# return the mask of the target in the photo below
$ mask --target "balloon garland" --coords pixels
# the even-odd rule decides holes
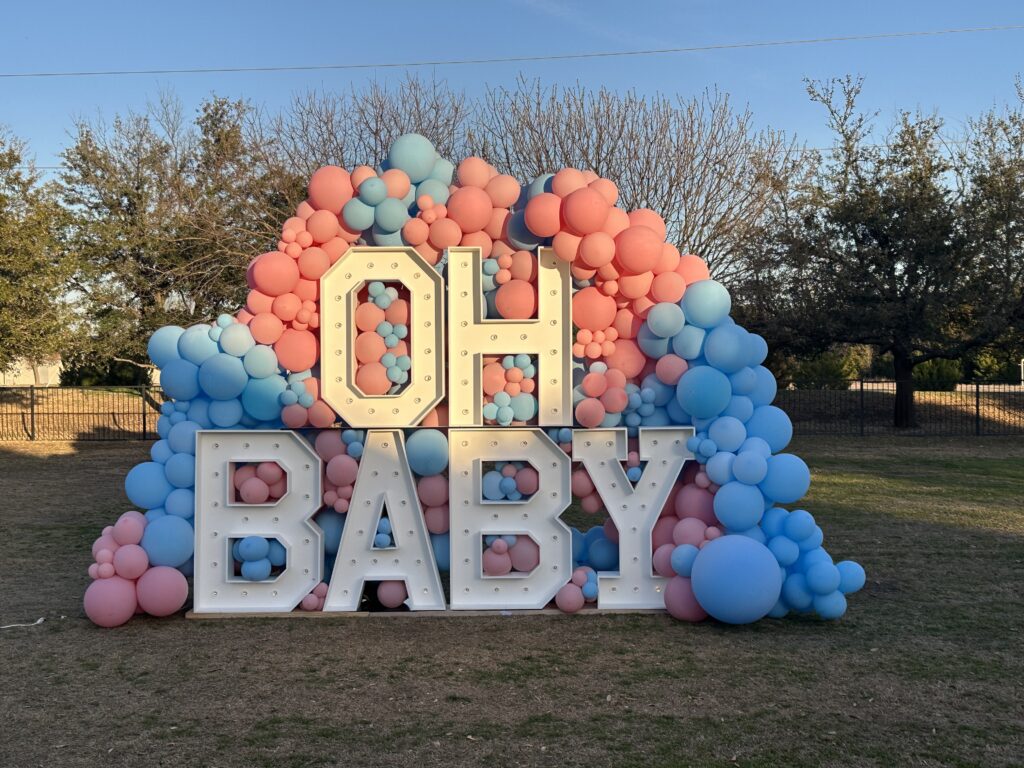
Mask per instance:
[[[688,425],[697,431],[687,446],[698,459],[685,465],[652,532],[654,572],[668,579],[664,606],[677,620],[745,623],[795,612],[835,619],[846,611],[846,596],[864,586],[865,572],[855,561],[834,562],[809,511],[784,509],[807,493],[811,475],[804,461],[784,451],[792,436],[791,420],[772,403],[776,393],[775,377],[763,365],[768,345],[730,319],[731,298],[699,258],[666,243],[666,222],[651,209],[624,211],[614,182],[591,171],[568,168],[522,183],[475,156],[453,165],[422,136],[408,133],[395,141],[380,167],[321,167],[310,179],[307,198],[284,223],[276,249],[254,258],[245,275],[250,289],[244,308],[211,324],[160,328],[147,347],[169,401],[163,404],[150,460],[136,465],[124,479],[128,500],[145,513],[127,511],[94,542],[84,603],[86,615],[99,626],[118,626],[140,611],[159,617],[177,612],[187,601],[194,540],[195,432],[213,429],[301,429],[324,462],[323,506],[314,518],[324,533],[327,578],[337,554],[364,444],[364,432],[347,427],[319,394],[319,279],[354,244],[412,247],[443,275],[447,267],[445,248],[472,245],[483,252],[480,281],[487,318],[528,319],[537,310],[537,247],[548,246],[570,266],[573,284],[574,425],[583,428],[626,427],[631,438],[625,476],[635,483],[644,470],[634,441],[639,427]],[[397,394],[410,381],[410,301],[404,286],[372,280],[361,290],[355,310],[355,383],[367,395]],[[407,435],[406,449],[438,567],[449,568],[448,448],[444,402]],[[537,361],[532,355],[492,355],[484,358],[482,403],[485,425],[528,426],[537,414]],[[575,612],[598,599],[598,572],[618,568],[618,530],[611,519],[584,532],[572,529],[573,572],[554,600],[559,610]],[[274,539],[251,536],[232,542],[233,572],[238,578],[261,582],[287,567],[285,548]],[[487,576],[529,572],[538,566],[540,549],[530,536],[485,536],[482,566]],[[236,503],[263,504],[284,496],[288,477],[275,462],[235,465],[231,480]],[[501,462],[487,468],[482,480],[485,499],[518,501],[538,492],[538,472],[524,462]],[[597,514],[604,506],[585,468],[574,469],[570,486],[584,513]],[[382,607],[397,608],[408,598],[404,581],[383,581],[375,592]],[[322,610],[327,593],[326,581],[303,598],[299,610]],[[394,543],[387,516],[378,525],[373,544],[385,549]],[[571,455],[572,429],[548,429],[551,438]]]

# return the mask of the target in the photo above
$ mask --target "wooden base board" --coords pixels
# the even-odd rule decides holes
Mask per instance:
[[[323,612],[319,611],[264,612],[248,613],[199,613],[189,610],[185,615],[187,619],[198,620],[269,619],[343,619],[366,618],[420,618],[487,617],[560,616],[568,615],[554,607],[535,610],[458,610],[436,611]],[[663,609],[609,609],[585,608],[572,616],[598,616],[639,614],[660,614],[667,615]]]

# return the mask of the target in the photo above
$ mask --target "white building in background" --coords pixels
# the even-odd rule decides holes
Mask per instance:
[[[27,360],[18,360],[11,369],[0,373],[0,386],[33,386],[54,387],[59,386],[62,367],[62,360],[58,356],[57,358],[35,364]]]

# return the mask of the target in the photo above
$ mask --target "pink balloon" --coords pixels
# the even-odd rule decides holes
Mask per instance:
[[[134,545],[139,543],[142,539],[145,527],[145,518],[141,521],[137,518],[123,515],[114,525],[113,537],[116,542],[121,545]]]
[[[239,490],[239,495],[244,503],[253,504],[263,504],[268,500],[270,495],[267,483],[257,477],[252,477],[245,481]]]
[[[358,462],[350,456],[346,455],[337,455],[328,462],[326,469],[327,478],[333,483],[338,486],[346,486],[354,483],[358,472]]]
[[[580,504],[582,511],[588,514],[595,514],[603,508],[603,503],[600,496],[595,492],[582,498]]]
[[[703,621],[708,615],[699,604],[693,592],[690,579],[675,575],[669,582],[665,590],[665,602],[667,611],[676,619],[693,622]]]
[[[90,578],[94,580],[99,578],[98,567],[99,569],[98,563],[91,563],[88,568],[88,574]]]
[[[613,520],[609,517],[603,522],[603,528],[606,538],[617,544],[619,541],[619,532]]]
[[[571,478],[571,489],[573,495],[581,498],[592,494],[595,490],[592,480],[586,470],[581,468],[573,471]]]
[[[293,430],[305,426],[308,420],[307,414],[307,410],[297,403],[293,403],[282,409],[281,418],[285,425]]]
[[[164,566],[155,566],[146,571],[137,581],[136,588],[139,604],[146,613],[157,617],[167,616],[177,612],[184,606],[188,596],[189,587],[185,576],[175,568]]]
[[[675,526],[672,533],[672,540],[675,545],[689,544],[697,547],[704,539],[707,526],[703,521],[697,518],[690,517],[681,519]]]
[[[450,528],[450,512],[448,503],[434,507],[427,507],[424,511],[425,524],[429,532],[433,534],[442,534],[448,532]]]
[[[100,579],[108,579],[114,576],[116,572],[112,562],[106,562],[98,564],[97,568],[97,573]]]
[[[564,612],[569,613],[574,613],[582,609],[585,603],[585,599],[581,587],[573,583],[569,583],[560,588],[555,597],[555,602],[557,607]]]
[[[323,430],[316,435],[315,442],[315,449],[319,456],[327,463],[336,456],[346,453],[346,447],[341,438],[341,434],[340,430]]]
[[[115,627],[125,623],[135,614],[137,603],[135,584],[131,581],[117,576],[93,581],[86,590],[83,601],[85,613],[92,622],[102,627]]]
[[[149,567],[148,555],[142,547],[136,544],[129,544],[121,547],[114,553],[113,565],[117,575],[126,579],[133,580],[139,578]]]
[[[319,603],[319,599],[315,594],[311,593],[302,598],[300,605],[301,609],[307,611],[315,611]]]
[[[676,575],[671,566],[671,555],[675,548],[674,544],[663,544],[656,549],[653,554],[653,563],[654,571],[660,576],[669,578]]]
[[[539,564],[539,546],[530,536],[519,534],[515,544],[508,551],[512,562],[513,570],[524,573],[528,573],[534,570]]]
[[[669,544],[673,543],[672,535],[674,527],[678,522],[678,518],[670,515],[665,517],[660,517],[655,524],[652,533],[652,551],[665,544]]]
[[[233,473],[232,480],[233,484],[236,489],[240,489],[243,483],[247,480],[256,476],[256,465],[247,464],[242,466],[235,466]]]
[[[421,478],[417,485],[417,492],[424,506],[429,507],[435,507],[443,505],[448,502],[449,495],[448,478],[441,475],[434,475]]]
[[[491,550],[498,554],[506,554],[509,550],[509,546],[507,542],[503,539],[496,539],[491,545]]]
[[[578,567],[572,572],[571,583],[581,587],[585,585],[588,579],[588,569],[584,567]]]
[[[95,556],[96,563],[101,565],[113,562],[113,558],[115,549],[111,549],[103,548],[98,551]]]
[[[95,540],[91,551],[94,558],[95,558],[100,550],[107,549],[112,551],[116,550],[119,545],[113,537],[112,532],[113,531],[112,526],[107,526],[111,529],[111,533],[105,533]]]
[[[539,477],[537,471],[532,467],[524,467],[516,472],[515,478],[518,491],[525,496],[531,495],[537,491],[539,487]]]
[[[483,569],[483,573],[488,576],[501,576],[506,575],[512,571],[512,563],[511,558],[507,551],[504,553],[498,553],[492,547],[484,551],[482,559]]]
[[[273,485],[284,478],[284,470],[275,462],[269,461],[267,462],[261,462],[257,467],[255,475],[269,485]]]
[[[713,508],[714,498],[711,493],[694,485],[685,485],[676,497],[675,512],[678,517],[694,517],[709,525],[717,523]]]
[[[404,581],[392,580],[380,582],[377,589],[377,596],[382,605],[388,608],[393,609],[400,607],[405,601],[407,597],[407,591]]]
[[[326,582],[321,582],[313,589],[312,594],[321,599],[325,598],[327,595],[329,587]]]

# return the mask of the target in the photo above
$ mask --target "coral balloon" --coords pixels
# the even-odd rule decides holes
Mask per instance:
[[[491,166],[481,158],[473,156],[465,159],[459,164],[456,173],[457,178],[460,184],[464,187],[473,187],[484,189],[491,178]]]
[[[544,192],[534,197],[528,202],[524,212],[526,225],[530,232],[539,237],[553,237],[561,230],[561,210],[562,200],[556,194]]]
[[[300,277],[299,268],[293,259],[279,251],[272,251],[264,254],[256,259],[252,269],[252,276],[257,288],[263,293],[273,297],[292,291]]]
[[[616,315],[616,305],[614,299],[604,294],[597,287],[589,286],[576,293],[572,299],[572,311],[573,323],[579,328],[595,331],[605,330],[614,322]]]
[[[392,385],[387,375],[387,369],[378,362],[364,365],[358,368],[355,378],[355,384],[362,392],[368,395],[386,395]]]
[[[557,172],[551,180],[551,189],[554,194],[561,198],[565,198],[573,192],[583,187],[588,183],[587,179],[581,171],[573,168],[566,168]]]
[[[284,325],[279,317],[269,312],[261,312],[253,317],[248,326],[253,338],[257,343],[269,345],[274,344],[280,338],[284,331]]]
[[[177,569],[165,566],[157,566],[145,572],[135,585],[139,607],[148,614],[159,617],[168,616],[177,612],[183,607],[188,596],[188,583],[184,575]]]
[[[318,280],[329,268],[331,264],[330,258],[324,250],[318,247],[311,247],[303,250],[297,261],[299,271],[302,277],[308,280]]]
[[[464,187],[455,191],[450,197],[447,203],[447,216],[458,224],[463,233],[479,232],[490,222],[492,207],[491,199],[484,190],[477,187]]]
[[[584,235],[598,232],[602,227],[607,217],[610,206],[604,197],[597,191],[588,187],[583,187],[571,193],[565,198],[562,207],[562,214],[566,224],[577,234]]]
[[[659,241],[664,241],[667,233],[666,226],[663,218],[651,209],[643,208],[628,213],[628,219],[631,226],[645,226],[652,230],[657,236]]]
[[[440,250],[458,245],[462,237],[462,230],[454,220],[446,218],[440,218],[430,225],[429,234],[429,241],[431,245]]]
[[[616,253],[616,261],[628,272],[634,274],[646,272],[652,269],[659,257],[661,252],[662,241],[653,230],[645,226],[633,225],[622,231],[615,237]]]
[[[519,182],[513,177],[509,175],[497,175],[490,179],[485,186],[485,190],[492,203],[493,208],[504,209],[511,207],[519,198],[521,190]]]
[[[99,626],[109,628],[118,626],[128,621],[135,614],[137,606],[136,588],[134,582],[115,575],[107,578],[101,578],[92,582],[86,590],[83,600],[85,613],[91,621]]]
[[[350,175],[345,169],[335,166],[326,166],[317,170],[310,179],[308,190],[308,195],[312,205],[319,209],[324,209],[336,215],[340,215],[342,207],[353,197],[353,186]]]
[[[385,184],[388,197],[402,199],[408,194],[411,186],[410,177],[402,170],[395,167],[384,172],[381,177]]]
[[[273,347],[281,366],[290,371],[297,372],[309,369],[316,363],[318,354],[316,336],[307,330],[286,329]]]
[[[313,213],[306,222],[307,230],[312,237],[314,242],[319,243],[325,243],[331,240],[337,236],[339,232],[339,222],[336,214],[328,210],[320,210]]]
[[[535,286],[524,280],[513,279],[499,287],[495,299],[495,305],[500,315],[506,319],[529,319],[534,316],[537,305],[537,295]]]

